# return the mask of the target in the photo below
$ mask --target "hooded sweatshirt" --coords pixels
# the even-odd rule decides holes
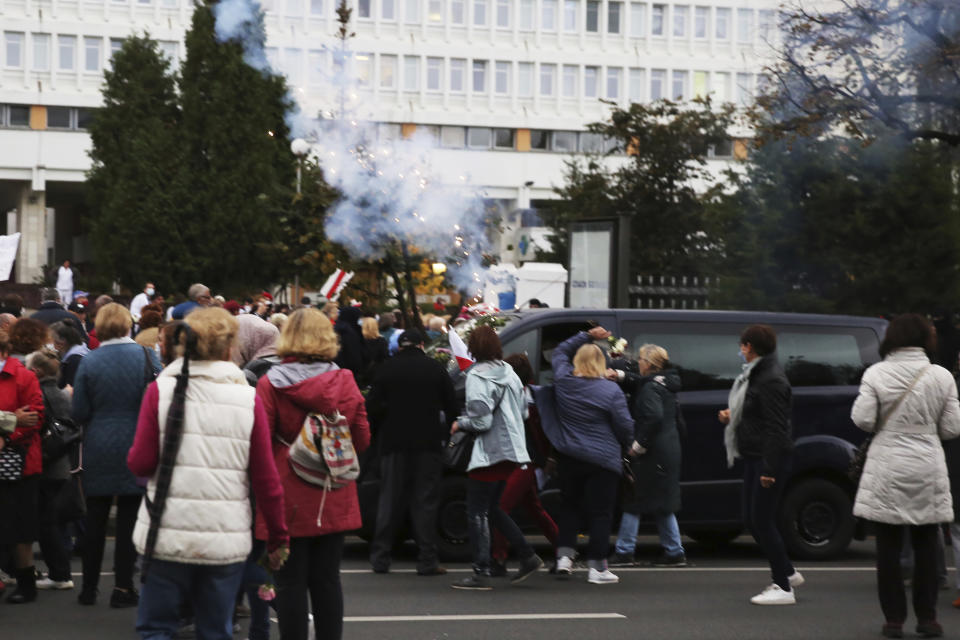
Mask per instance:
[[[258,381],[256,393],[263,403],[271,433],[274,459],[284,490],[285,518],[291,537],[310,537],[357,529],[362,523],[355,481],[341,488],[328,491],[324,501],[324,488],[306,482],[295,474],[289,465],[289,444],[298,436],[307,414],[312,412],[328,415],[337,410],[349,421],[354,448],[359,454],[369,446],[370,436],[364,402],[350,371],[340,369],[333,363],[322,362],[304,363],[293,361],[276,364]],[[264,540],[268,531],[258,512],[255,537]]]

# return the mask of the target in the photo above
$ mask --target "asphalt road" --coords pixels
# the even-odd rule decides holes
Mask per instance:
[[[695,566],[682,569],[635,568],[614,570],[622,577],[619,585],[589,585],[584,570],[565,581],[543,572],[516,586],[498,579],[492,592],[466,592],[450,589],[449,583],[470,571],[466,564],[448,564],[449,576],[421,577],[414,573],[415,550],[411,544],[398,549],[390,575],[372,574],[366,561],[367,545],[358,539],[349,539],[342,567],[346,604],[345,640],[446,640],[497,640],[539,638],[552,640],[671,639],[789,640],[878,638],[882,620],[875,594],[872,541],[859,542],[840,560],[822,563],[797,563],[808,583],[798,590],[798,605],[785,607],[760,607],[749,604],[749,598],[769,582],[769,574],[756,546],[747,538],[741,538],[721,551],[688,544],[688,555]],[[36,603],[24,606],[0,605],[0,636],[4,639],[134,639],[134,610],[111,610],[104,595],[97,607],[79,607],[75,591],[43,592]],[[949,606],[957,591],[941,591],[940,616],[948,638],[960,638],[960,611]],[[652,558],[657,548],[651,539],[645,539],[640,552]],[[113,576],[103,577],[102,591],[109,593]],[[546,556],[550,548],[541,544],[537,549]],[[110,566],[109,548],[104,567]],[[242,630],[235,638],[246,638]]]

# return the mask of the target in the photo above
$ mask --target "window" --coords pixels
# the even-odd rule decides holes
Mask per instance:
[[[418,125],[416,130],[419,135],[429,141],[432,146],[438,146],[440,141],[440,126],[434,125]]]
[[[733,140],[728,138],[713,146],[712,145],[708,151],[708,157],[721,158],[727,158],[732,156],[733,150]]]
[[[495,71],[495,92],[498,94],[506,94],[510,92],[510,78],[511,62],[497,61]]]
[[[540,27],[542,31],[556,31],[557,27],[557,4],[558,0],[542,0],[541,13],[541,23]]]
[[[598,85],[599,67],[591,66],[586,66],[584,72],[584,96],[588,98],[594,98],[598,97]]]
[[[451,8],[451,24],[462,26],[466,24],[466,9],[465,4],[466,0],[451,0],[450,6]]]
[[[101,56],[102,39],[98,37],[84,37],[84,70],[88,72],[99,72],[101,67],[102,54]]]
[[[82,130],[88,130],[92,119],[94,110],[86,108],[77,108],[77,129]]]
[[[534,67],[533,63],[527,62],[522,62],[518,64],[518,93],[519,97],[526,98],[533,97],[534,87],[534,80],[533,75]]]
[[[759,13],[758,26],[760,38],[764,42],[770,42],[774,39],[775,33],[775,12],[771,10],[760,10]]]
[[[550,132],[545,130],[530,130],[530,141],[532,150],[547,150]]]
[[[450,60],[450,68],[449,91],[454,92],[461,93],[465,91],[465,82],[466,60],[454,58]]]
[[[324,11],[323,6],[323,0],[310,0],[310,11],[311,15],[318,16],[322,16]]]
[[[388,21],[394,21],[396,18],[396,11],[395,0],[381,0],[381,19]]]
[[[427,91],[440,91],[442,88],[442,77],[443,59],[441,58],[431,57],[427,59]]]
[[[379,85],[381,89],[394,90],[397,86],[397,55],[388,55],[380,54],[380,72]]]
[[[533,0],[519,0],[519,29],[525,31],[532,31],[534,28],[534,4]]]
[[[29,127],[29,116],[30,108],[26,105],[8,105],[7,110],[7,125],[11,127]]]
[[[574,65],[563,65],[562,94],[564,98],[576,98],[578,95],[578,67]]]
[[[675,100],[682,100],[687,93],[687,71],[673,71],[672,82],[672,90],[671,97]]]
[[[472,87],[473,93],[486,93],[487,89],[486,81],[487,73],[487,61],[483,60],[473,60],[473,85]]]
[[[737,73],[736,78],[737,85],[736,90],[736,99],[738,106],[745,107],[750,105],[752,101],[752,78],[751,74],[745,73]]]
[[[47,107],[47,128],[68,129],[72,128],[72,109],[68,107]]]
[[[371,0],[357,0],[357,18],[371,18]],[[288,0],[288,7],[297,0]]]
[[[639,68],[631,68],[629,72],[629,99],[633,102],[642,102],[644,98],[645,75],[643,69]]]
[[[312,50],[308,52],[308,83],[312,86],[316,86],[322,84],[324,79],[324,69],[326,61],[326,56],[324,51],[320,50]]]
[[[468,130],[468,144],[469,148],[478,149],[489,149],[491,146],[492,136],[491,129],[487,128],[480,128],[470,127]]]
[[[719,40],[727,40],[729,37],[729,29],[731,9],[727,8],[717,8],[715,16],[715,37]]]
[[[645,19],[646,5],[639,2],[632,2],[630,5],[630,35],[633,37],[643,37],[646,35],[645,30]]]
[[[673,9],[673,36],[677,38],[683,38],[687,37],[687,26],[689,18],[689,6],[676,5]]]
[[[741,371],[738,362],[730,362],[730,347],[735,346],[739,338],[740,327],[731,324],[691,325],[687,323],[678,324],[627,322],[624,336],[633,344],[653,343],[668,349],[672,363],[676,363],[684,391],[719,389],[729,389]]]
[[[593,33],[599,32],[599,20],[600,2],[596,0],[587,0],[586,13],[586,31]]]
[[[693,75],[693,93],[694,97],[706,97],[708,93],[708,79],[709,75],[708,72],[702,71],[695,71]]]
[[[405,0],[404,9],[404,21],[409,24],[414,24],[419,22],[420,18],[419,14],[420,10],[420,0]]]
[[[75,63],[77,43],[77,38],[74,36],[64,36],[58,36],[58,48],[59,52],[58,69],[66,71],[73,71],[75,68]]]
[[[487,26],[487,12],[488,0],[473,0],[474,4],[473,5],[474,9],[473,22],[474,26],[481,26],[479,27]]]
[[[497,0],[497,8],[496,23],[498,28],[509,28],[511,22],[510,18],[511,12],[511,0]]]
[[[564,31],[571,32],[577,32],[579,4],[579,0],[564,0],[564,21],[563,25]]]
[[[730,74],[725,72],[715,72],[713,75],[712,88],[712,93],[711,97],[715,103],[721,104],[730,101],[729,82]]]
[[[287,0],[286,5],[286,15],[295,17],[303,15],[303,0]],[[370,0],[366,0],[369,4]],[[364,0],[359,0],[363,2]]]
[[[607,28],[607,32],[611,34],[621,34],[621,20],[623,3],[618,1],[608,3]]]
[[[555,95],[555,86],[556,82],[557,68],[555,64],[541,64],[540,71],[540,95],[546,97],[551,97]]]
[[[168,8],[178,8],[178,0],[161,0],[161,6]]]
[[[294,48],[284,48],[284,62],[283,64],[284,74],[287,78],[290,85],[295,87],[302,84],[302,50]]]
[[[577,149],[577,133],[572,131],[553,131],[551,138],[551,150],[559,152],[575,152]]]
[[[653,69],[651,72],[650,99],[652,101],[660,100],[665,97],[666,81],[666,71],[661,69]]]
[[[514,130],[501,128],[493,130],[494,137],[493,142],[495,148],[502,149],[514,149]]]
[[[32,69],[36,71],[46,71],[50,69],[50,51],[51,39],[49,34],[32,33],[33,51]]]
[[[579,151],[587,153],[599,153],[604,151],[604,140],[602,135],[593,133],[586,132],[579,134]]]
[[[620,88],[622,80],[622,69],[618,68],[607,68],[607,86],[606,97],[611,100],[619,100],[621,96]]]
[[[439,24],[444,21],[444,9],[443,0],[428,0],[428,20],[430,23]]]
[[[737,38],[739,43],[750,43],[753,39],[753,9],[737,9]]]
[[[161,41],[158,43],[162,55],[174,65],[178,64],[179,60],[178,55],[178,43],[175,41]]]
[[[652,6],[651,34],[654,36],[664,36],[664,31],[665,5],[660,4],[656,4]]]
[[[358,86],[363,87],[371,87],[373,53],[357,53],[355,56],[355,67]]]
[[[113,56],[122,49],[123,43],[123,39],[111,38],[110,41],[110,58],[112,59]]]
[[[404,66],[403,70],[404,76],[404,91],[419,91],[420,70],[419,67],[420,58],[416,56],[404,56]]]
[[[441,146],[445,148],[454,148],[461,149],[465,147],[466,135],[466,131],[465,127],[453,126],[443,126],[441,129]]]
[[[708,32],[709,13],[710,9],[711,8],[699,6],[695,8],[694,29],[694,37],[698,39],[706,39]]]
[[[791,386],[807,386],[858,385],[869,360],[873,359],[868,353],[868,346],[871,342],[868,330],[852,328],[841,332],[831,328],[799,327],[783,327],[777,329],[777,353]]]
[[[24,64],[23,56],[24,44],[24,34],[19,32],[4,32],[5,48],[5,66],[9,68],[21,68]]]
[[[279,68],[279,50],[275,47],[265,47],[265,55],[267,59],[268,64],[273,71]]]

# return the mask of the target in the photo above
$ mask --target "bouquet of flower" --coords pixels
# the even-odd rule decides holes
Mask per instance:
[[[618,338],[612,335],[607,338],[607,340],[610,346],[609,349],[610,356],[614,358],[618,358],[623,356],[628,346],[628,341],[624,338]]]
[[[267,572],[270,579],[272,577],[273,572],[283,566],[290,554],[289,547],[285,546],[279,548],[272,554],[264,553],[258,562]],[[258,597],[262,600],[269,602],[276,598],[276,587],[271,580],[258,587]],[[273,554],[276,558],[271,558]]]

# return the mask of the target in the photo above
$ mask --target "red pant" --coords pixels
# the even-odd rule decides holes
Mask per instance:
[[[535,468],[531,465],[526,465],[526,468],[516,468],[508,478],[500,500],[500,509],[509,515],[512,510],[522,505],[530,516],[535,519],[541,531],[555,549],[556,548],[558,533],[558,527],[543,507],[539,499]],[[506,539],[499,530],[494,530],[491,556],[500,563],[506,559],[508,552],[508,544]]]

